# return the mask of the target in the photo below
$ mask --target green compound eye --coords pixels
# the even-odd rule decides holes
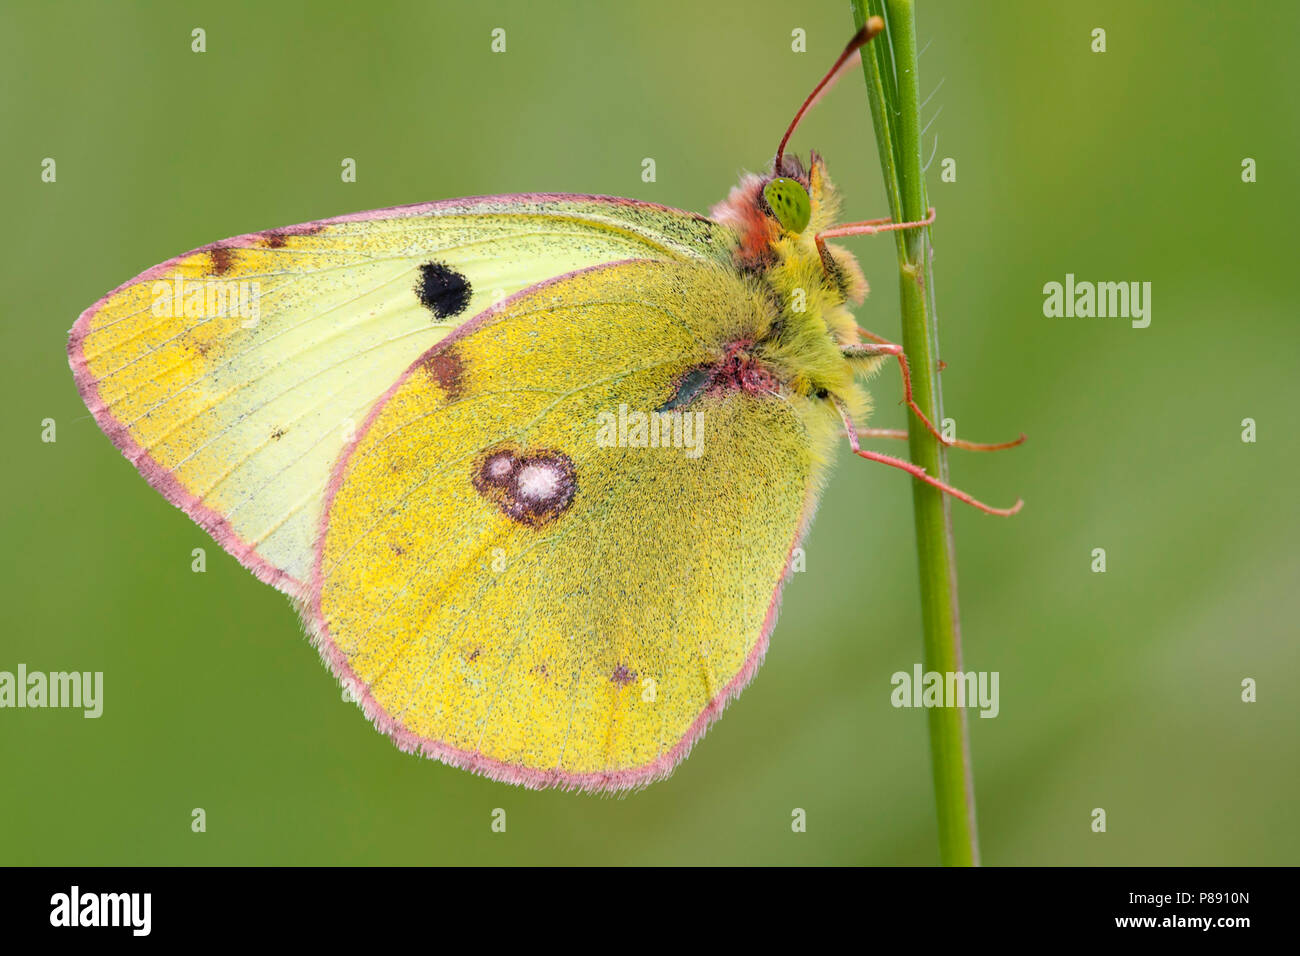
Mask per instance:
[[[792,233],[800,233],[808,226],[811,216],[810,199],[804,187],[796,180],[783,177],[777,177],[768,182],[763,190],[766,201],[785,230]]]

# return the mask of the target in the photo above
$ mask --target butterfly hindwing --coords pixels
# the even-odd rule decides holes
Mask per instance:
[[[324,656],[372,717],[400,746],[502,779],[533,785],[617,789],[640,785],[668,773],[722,708],[749,681],[764,651],[792,550],[811,516],[821,468],[807,416],[823,414],[810,399],[718,383],[702,388],[699,371],[721,361],[728,343],[756,336],[766,314],[762,294],[736,274],[712,265],[639,260],[587,269],[523,293],[454,333],[415,363],[376,407],[332,479],[306,617]],[[661,407],[669,409],[657,448],[629,422]]]
[[[417,357],[471,317],[524,288],[583,267],[634,257],[674,261],[726,256],[728,237],[724,229],[698,216],[635,201],[549,194],[481,198],[390,209],[242,236],[199,249],[146,271],[83,312],[70,334],[69,355],[82,396],[105,432],[153,484],[260,577],[301,598],[312,565],[323,500],[331,470],[375,402]]]

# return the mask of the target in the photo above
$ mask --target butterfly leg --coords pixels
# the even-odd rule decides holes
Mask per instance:
[[[900,469],[935,488],[987,513],[1000,516],[1011,516],[1020,511],[1024,502],[1019,498],[1011,508],[998,508],[985,504],[966,493],[930,475],[918,465],[893,456],[861,449],[859,445],[859,434],[845,406],[837,399],[832,399],[843,421],[852,450],[855,454],[868,460],[880,462]]]
[[[824,239],[857,235],[873,235],[878,233],[930,226],[936,219],[936,210],[930,206],[927,216],[924,220],[896,223],[889,218],[874,219],[832,227],[818,234],[816,238],[820,246]]]
[[[893,355],[899,363],[903,382],[905,402],[930,433],[946,446],[978,451],[990,451],[1006,449],[1020,445],[1027,439],[1022,432],[1016,440],[999,443],[981,443],[945,438],[914,401],[909,365],[902,347],[860,328],[858,332],[872,340],[872,344],[846,346],[841,352],[847,357]]]
[[[823,262],[830,262],[830,257],[825,246],[825,239],[858,235],[871,235],[886,232],[925,227],[933,223],[936,215],[935,210],[932,206],[928,212],[927,218],[919,221],[895,223],[889,217],[845,224],[825,230],[814,237],[817,248]]]

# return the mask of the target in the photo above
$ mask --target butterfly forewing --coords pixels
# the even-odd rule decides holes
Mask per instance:
[[[151,482],[261,577],[300,597],[311,568],[326,487],[334,466],[377,400],[416,358],[469,318],[525,288],[576,269],[632,257],[670,261],[726,256],[728,237],[724,229],[698,216],[632,201],[580,196],[499,196],[385,210],[239,237],[196,250],[147,271],[83,312],[71,333],[68,352],[83,398],[105,431]]]

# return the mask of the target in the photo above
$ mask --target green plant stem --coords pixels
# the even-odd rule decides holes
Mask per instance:
[[[918,221],[927,218],[928,200],[922,164],[914,0],[853,0],[854,15],[859,28],[871,14],[885,17],[887,29],[864,49],[862,58],[887,194],[894,221]],[[955,559],[949,498],[935,488],[914,479],[913,501],[923,619],[925,670],[944,674],[962,670]],[[979,865],[979,856],[966,710],[954,707],[927,708],[941,860],[946,865]],[[937,374],[938,352],[930,255],[929,228],[895,232],[899,257],[903,344],[911,369],[915,401],[933,423],[943,421],[942,398]],[[908,430],[911,460],[942,480],[948,481],[945,448],[911,415]]]

